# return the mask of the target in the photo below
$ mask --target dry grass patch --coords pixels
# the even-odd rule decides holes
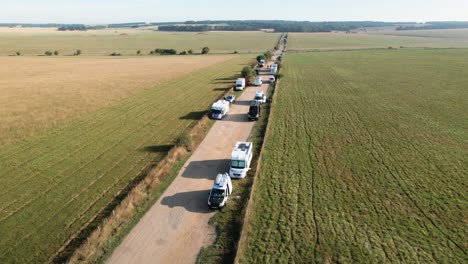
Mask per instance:
[[[39,131],[61,123],[67,120],[106,106],[145,89],[153,87],[157,84],[197,70],[206,67],[231,59],[232,56],[186,56],[182,57],[134,58],[34,58],[26,57],[20,58],[0,57],[0,121],[0,146],[32,135]]]

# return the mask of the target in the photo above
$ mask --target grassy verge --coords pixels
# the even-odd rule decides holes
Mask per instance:
[[[237,250],[237,246],[243,226],[244,217],[248,202],[250,198],[251,189],[257,173],[258,163],[258,158],[262,149],[266,129],[269,117],[271,102],[268,102],[262,106],[262,117],[256,122],[250,135],[250,141],[254,143],[253,156],[251,164],[252,169],[248,172],[247,177],[241,180],[233,180],[234,190],[227,206],[218,213],[210,220],[210,224],[215,225],[217,233],[216,241],[211,245],[202,249],[197,259],[197,263],[232,263],[235,258]],[[267,97],[271,98],[273,94],[275,85],[271,85],[268,89]]]

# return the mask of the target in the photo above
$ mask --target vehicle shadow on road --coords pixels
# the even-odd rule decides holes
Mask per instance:
[[[190,162],[183,172],[182,177],[188,178],[203,179],[214,179],[218,173],[224,173],[229,171],[229,161],[231,160],[225,159],[217,159],[219,160],[214,160],[194,161]]]
[[[200,120],[202,117],[208,113],[208,111],[204,110],[206,111],[197,111],[191,112],[187,114],[184,116],[180,117],[180,119],[185,120]]]
[[[200,213],[210,213],[213,211],[208,207],[207,202],[209,194],[209,190],[200,190],[202,191],[197,191],[183,192],[175,194],[171,196],[164,197],[161,201],[161,205],[167,206],[171,208],[178,207],[182,207],[191,212]]]
[[[222,120],[219,121],[223,122],[249,122],[248,118],[247,117],[247,113],[244,113],[240,114],[229,114],[225,116]]]
[[[252,100],[237,100],[232,103],[235,105],[247,105],[247,106],[251,104]]]

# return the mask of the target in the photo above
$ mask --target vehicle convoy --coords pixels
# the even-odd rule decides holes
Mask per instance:
[[[233,178],[242,178],[246,177],[247,173],[250,169],[250,164],[252,159],[252,155],[253,143],[251,142],[237,142],[231,154],[229,176]]]
[[[261,104],[257,101],[252,101],[251,106],[250,104],[249,110],[247,114],[248,118],[249,121],[256,120],[258,120],[260,116],[261,112]]]
[[[225,206],[227,202],[228,197],[232,192],[233,189],[232,184],[231,178],[230,178],[228,173],[223,173],[225,174],[218,174],[210,191],[208,199],[208,205],[212,208],[221,208]]]
[[[211,108],[211,117],[214,119],[221,119],[226,115],[229,110],[229,102],[224,100],[219,100],[214,103],[213,104]]]
[[[246,82],[245,78],[239,78],[236,80],[236,84],[235,89],[236,91],[240,91],[244,89],[246,84]]]
[[[260,60],[258,65],[260,66],[258,67],[262,67],[261,68],[265,66],[265,61],[266,60],[262,59]]]
[[[223,100],[230,102],[228,103],[233,103],[235,99],[236,98],[234,94],[230,94]]]
[[[270,73],[275,74],[277,73],[278,69],[278,65],[276,64],[272,64],[270,68]]]
[[[257,86],[261,86],[263,83],[262,78],[260,77],[256,77],[255,82],[254,80],[254,85]]]
[[[258,102],[261,104],[266,103],[266,97],[264,93],[262,92],[264,91],[256,91],[255,96],[253,101],[257,101]]]

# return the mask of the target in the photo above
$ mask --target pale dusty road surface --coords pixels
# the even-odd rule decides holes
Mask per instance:
[[[268,81],[260,87],[247,87],[239,98],[232,104],[227,116],[222,120],[215,123],[206,137],[181,170],[176,178],[162,196],[152,207],[117,248],[107,262],[112,264],[123,263],[195,263],[201,248],[214,242],[216,234],[214,228],[208,224],[209,219],[214,215],[215,211],[208,208],[207,202],[209,191],[217,173],[228,172],[230,155],[236,141],[246,141],[255,123],[247,121],[247,114],[250,102],[254,97],[255,91],[260,90],[266,92],[268,85]],[[267,80],[270,75],[262,75],[263,80]]]

